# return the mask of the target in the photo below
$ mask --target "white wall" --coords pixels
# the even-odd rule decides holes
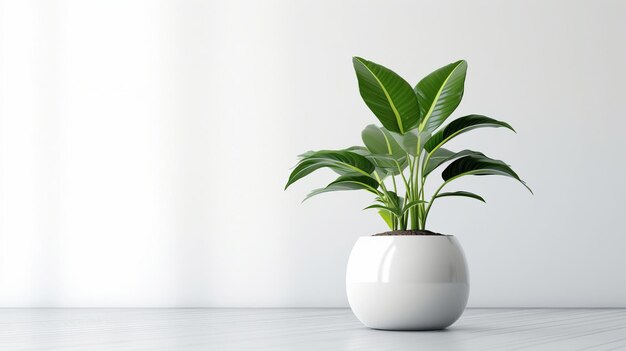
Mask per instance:
[[[370,202],[366,194],[336,192],[299,205],[307,191],[331,179],[326,172],[281,191],[297,153],[311,149],[344,147],[359,143],[361,128],[376,121],[359,97],[350,57],[356,54],[387,65],[413,82],[437,67],[463,57],[470,63],[465,98],[456,114],[480,113],[511,122],[519,134],[487,129],[462,137],[456,146],[481,150],[511,163],[535,190],[533,197],[515,182],[497,178],[466,179],[461,186],[484,195],[487,205],[463,199],[442,201],[432,214],[430,229],[457,235],[464,246],[471,270],[471,306],[626,306],[626,233],[623,226],[626,168],[623,131],[626,126],[623,109],[626,77],[626,2],[614,1],[308,1],[3,1],[0,14],[0,306],[347,306],[343,284],[346,259],[356,238],[385,229],[375,214],[359,211]]]

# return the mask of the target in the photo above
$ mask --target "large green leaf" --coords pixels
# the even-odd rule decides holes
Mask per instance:
[[[366,147],[362,146],[354,146],[346,148],[347,151],[350,151],[356,153],[360,155],[365,156],[371,155],[371,153]]]
[[[398,174],[405,169],[408,164],[406,154],[404,150],[393,137],[390,132],[383,128],[378,127],[374,125],[369,125],[362,131],[362,139],[367,148],[370,152],[370,155],[364,155],[379,168],[386,173],[394,174]]]
[[[456,108],[459,104],[463,96],[467,65],[466,61],[461,60],[443,67],[433,72],[424,78],[416,85],[415,90],[418,100],[420,115],[419,129],[425,131],[432,132],[440,126],[445,120]]]
[[[380,155],[369,155],[365,157],[372,162],[376,167],[376,171],[379,176],[393,175],[397,175],[407,167],[408,163],[406,156],[401,158],[397,160],[392,158],[392,157]]]
[[[440,165],[445,162],[456,153],[445,148],[440,148],[432,152],[429,156],[428,161],[425,165],[424,171],[424,175],[428,175],[430,173]]]
[[[466,175],[498,175],[510,177],[520,182],[532,193],[532,191],[507,164],[502,161],[492,159],[480,153],[474,154],[462,157],[449,164],[447,168],[442,173],[443,180],[447,182]]]
[[[470,150],[463,150],[459,152],[453,152],[449,150],[443,148],[439,148],[432,152],[425,167],[424,171],[424,175],[428,175],[442,164],[468,155],[483,155],[482,153]]]
[[[369,125],[361,132],[362,139],[367,148],[372,154],[389,156],[394,159],[398,160],[406,156],[406,153],[393,137],[390,132],[383,128],[378,127],[374,125]]]
[[[395,167],[395,163],[393,163],[393,160],[381,160],[374,156],[366,147],[360,146],[354,146],[344,149],[347,151],[353,152],[360,155],[365,157],[369,160],[376,166],[375,171],[380,175],[384,175],[389,172],[380,165],[388,165],[392,163]],[[341,176],[346,174],[353,173],[352,169],[339,168],[335,167],[330,169]],[[315,152],[313,151],[309,151],[299,156],[299,157],[303,158],[309,156]]]
[[[453,197],[451,196],[460,197],[466,197],[475,199],[484,202],[486,201],[480,196],[474,193],[469,192],[465,191],[456,191],[454,192],[447,192],[438,194],[435,198],[448,197]]]
[[[375,170],[375,165],[365,157],[354,152],[345,150],[324,150],[307,153],[305,157],[301,159],[290,175],[287,183],[285,189],[295,182],[316,170],[323,168],[330,168],[343,174],[356,173],[369,177],[371,173]]]
[[[358,80],[360,93],[366,104],[376,116],[387,130],[403,134],[407,131],[417,126],[419,121],[419,110],[417,97],[408,82],[392,71],[385,67],[359,57],[353,57],[353,64]]]
[[[376,155],[369,151],[366,147],[358,146],[353,146],[346,149],[347,150],[363,156],[375,165],[375,171],[381,178],[385,178],[386,176],[391,174],[396,175],[402,170],[404,170],[408,164],[406,156],[401,157],[397,160],[389,156],[383,155]],[[339,174],[345,174],[345,171],[341,169],[336,169],[335,172]],[[400,166],[400,170],[398,170],[398,163]]]
[[[390,133],[403,150],[413,156],[417,156],[418,144],[418,139],[420,144],[419,149],[423,149],[423,146],[427,140],[431,137],[430,133],[426,132],[420,132],[416,129],[413,129],[402,135],[395,133]]]
[[[446,126],[430,137],[430,139],[425,143],[424,148],[429,152],[437,149],[456,136],[474,129],[484,127],[504,127],[514,131],[514,130],[508,123],[480,115],[470,115],[461,117],[451,122]]]
[[[335,191],[356,190],[365,190],[373,193],[378,194],[377,187],[378,189],[379,184],[376,180],[366,176],[350,174],[346,174],[339,177],[324,188],[315,189],[306,196],[303,202],[312,197],[323,193]]]

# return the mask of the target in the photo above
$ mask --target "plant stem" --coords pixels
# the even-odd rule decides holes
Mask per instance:
[[[405,185],[407,196],[408,198],[409,194],[410,188],[403,171],[401,166],[400,165],[397,160],[394,160],[397,167],[400,175]],[[407,155],[407,161],[408,163],[410,159],[408,157],[408,153]]]
[[[410,164],[410,171],[409,184],[411,201],[414,201],[416,198],[416,188],[414,180],[415,176],[415,170],[416,158],[412,158]],[[408,228],[414,230],[412,229],[416,229],[417,215],[417,211],[416,207],[409,208],[409,219]]]
[[[394,216],[393,227],[394,227],[393,230],[397,230],[399,226],[401,218]],[[392,179],[394,191],[394,192],[397,196],[398,191],[397,190],[397,186],[396,182],[395,177],[393,174],[391,177]]]
[[[418,134],[417,147],[415,165],[416,169],[414,173],[415,178],[414,181],[414,200],[421,200],[421,194],[422,190],[420,182],[421,170],[421,136],[422,135]],[[421,230],[421,219],[423,216],[422,210],[423,206],[419,205],[418,204],[414,223],[412,223],[413,229]]]
[[[407,160],[409,168],[409,180],[408,180],[406,185],[407,189],[407,196],[412,196],[412,190],[411,186],[413,177],[413,161],[414,161],[408,153],[407,154]]]
[[[424,222],[425,222],[431,208],[436,198],[439,193],[444,187],[446,185],[452,181],[466,174],[467,173],[463,173],[463,174],[458,175],[447,180],[435,191],[431,199],[426,208],[426,210],[424,218]]]
[[[388,192],[384,183],[376,171],[373,172],[373,173],[378,181],[384,194],[389,198]]]
[[[421,218],[420,219],[420,228],[421,230],[425,230],[425,204],[421,202],[418,206],[420,207]],[[423,176],[419,179],[421,179],[420,191],[420,195],[419,200],[420,200],[424,201],[425,195],[425,185]]]

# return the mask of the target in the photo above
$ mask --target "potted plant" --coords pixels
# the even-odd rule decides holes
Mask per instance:
[[[467,68],[467,61],[461,60],[441,67],[425,77],[413,88],[400,76],[386,67],[356,56],[353,60],[361,97],[383,126],[369,125],[362,131],[363,146],[355,146],[340,150],[309,151],[299,156],[299,161],[291,173],[285,188],[318,169],[329,168],[338,174],[337,178],[325,187],[314,190],[304,199],[326,192],[346,190],[364,190],[374,195],[375,203],[365,209],[376,209],[391,231],[359,238],[350,254],[346,277],[346,286],[349,303],[356,317],[368,327],[379,329],[404,330],[429,330],[446,328],[459,318],[466,306],[469,290],[467,266],[461,246],[454,236],[435,233],[426,229],[427,219],[433,204],[443,197],[465,197],[485,202],[480,195],[466,191],[444,191],[447,185],[462,177],[472,175],[498,175],[513,178],[531,190],[506,163],[472,150],[452,151],[444,147],[448,141],[466,132],[483,127],[502,127],[514,131],[508,123],[480,115],[467,115],[443,125],[462,100]],[[440,170],[443,182],[428,195],[425,186],[431,175]]]

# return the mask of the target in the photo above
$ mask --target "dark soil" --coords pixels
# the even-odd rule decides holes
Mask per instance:
[[[418,235],[422,235],[441,236],[445,234],[436,233],[428,230],[396,230],[394,231],[389,231],[381,233],[375,234],[372,236],[393,236]]]

